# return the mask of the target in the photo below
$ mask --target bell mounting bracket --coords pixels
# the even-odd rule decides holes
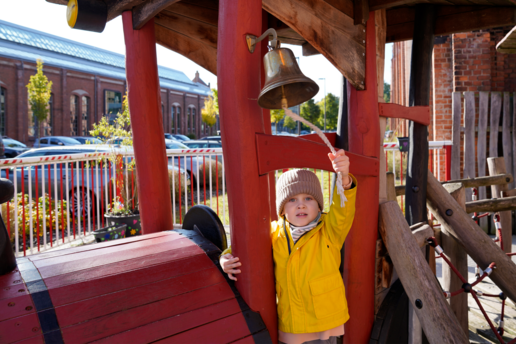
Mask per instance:
[[[250,52],[251,53],[253,53],[255,49],[256,44],[258,43],[267,37],[268,38],[271,34],[273,37],[271,41],[270,39],[270,43],[273,50],[279,47],[279,42],[277,39],[277,33],[275,29],[271,28],[270,28],[264,32],[261,36],[257,38],[255,35],[248,34],[245,36],[247,45]]]

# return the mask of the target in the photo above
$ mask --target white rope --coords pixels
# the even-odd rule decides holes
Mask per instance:
[[[330,149],[333,155],[336,155],[336,152],[324,133],[317,127],[303,118],[296,114],[291,111],[287,106],[286,101],[282,102],[283,108],[286,114],[290,117],[295,121],[299,121],[311,128],[316,132],[323,141]],[[341,200],[341,207],[344,207],[347,200],[344,192],[344,188],[342,184],[342,176],[340,172],[337,175],[337,190]]]

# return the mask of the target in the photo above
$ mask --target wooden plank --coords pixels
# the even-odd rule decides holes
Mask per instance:
[[[31,296],[27,294],[12,298],[3,300],[2,300],[0,304],[0,322],[8,319],[17,317],[36,312]]]
[[[497,130],[500,124],[500,115],[502,106],[502,102],[501,93],[497,92],[491,92],[491,101],[490,122],[490,126],[491,132],[494,132],[496,134],[490,135],[489,150],[489,157],[498,157],[498,135],[496,135]]]
[[[229,343],[249,335],[249,329],[242,314],[238,313],[205,325],[167,338],[157,342],[158,343],[169,343],[173,344],[180,343],[206,343],[210,342],[216,337],[218,343]]]
[[[451,165],[451,179],[456,180],[461,178],[460,167],[460,159],[461,127],[461,92],[452,92],[452,140],[453,144],[451,150],[452,150]]]
[[[255,342],[255,341],[252,335],[247,337],[243,338],[234,342],[231,343],[235,344],[254,344]]]
[[[468,343],[468,339],[462,330],[456,318],[445,299],[438,283],[414,238],[406,221],[396,201],[390,201],[380,205],[379,220],[379,230],[400,279],[430,343]],[[416,307],[416,302],[421,303],[420,307]]]
[[[504,252],[509,253],[511,252],[511,245],[506,243],[508,242],[512,236],[512,215],[511,211],[501,211],[500,214],[500,221],[502,228],[502,235],[505,239]],[[487,161],[490,175],[497,175],[506,173],[506,165],[504,161],[504,157],[500,157],[498,158],[488,158]],[[502,184],[498,185],[495,185],[491,187],[492,198],[502,198],[501,193],[508,190],[508,184]]]
[[[77,260],[40,267],[36,265],[42,277],[45,278],[73,272],[118,262],[122,262],[128,259],[141,259],[146,256],[163,252],[176,248],[190,249],[194,251],[201,250],[197,245],[192,246],[187,242],[174,241],[176,242],[167,243],[145,247],[135,251],[121,251],[108,254],[104,254],[86,259]],[[187,240],[191,242],[188,238]]]
[[[136,30],[140,29],[151,19],[164,9],[174,3],[180,0],[149,0],[142,3],[137,6],[132,10],[133,18],[133,29]]]
[[[464,165],[463,178],[476,178],[475,163],[475,119],[476,115],[475,108],[475,99],[474,92],[464,92],[464,125],[465,129],[464,138]],[[472,190],[468,189],[466,191],[466,201],[472,201]]]
[[[332,171],[333,169],[327,155],[329,150],[326,145],[303,139],[291,137],[261,134],[256,134],[259,174],[263,175],[269,172],[286,168],[302,168],[307,167]],[[350,173],[357,175],[378,175],[379,164],[378,159],[372,158],[349,152],[346,153],[350,160]],[[286,155],[282,153],[287,151],[290,153]]]
[[[182,0],[182,1],[196,6],[203,7],[211,9],[216,10],[218,11],[219,7],[219,0]]]
[[[445,15],[438,15],[434,33],[436,36],[447,35],[462,32],[468,32],[478,30],[504,26],[512,26],[516,24],[515,11],[515,7],[489,7],[484,9],[479,7],[467,12]],[[387,29],[387,43],[413,39],[414,21],[412,18],[406,17],[406,21],[399,24],[388,24]],[[394,17],[400,15],[394,11],[399,11],[402,9],[389,9],[387,12],[389,17]],[[390,11],[394,12],[389,16]],[[404,12],[409,13],[405,9]]]
[[[509,53],[516,48],[516,27],[512,29],[511,29],[504,37],[496,46],[496,50],[501,53]]]
[[[43,335],[38,335],[36,336],[16,342],[16,344],[44,344],[45,342]]]
[[[194,4],[187,2],[183,0],[175,3],[171,6],[168,7],[162,12],[167,13],[167,12],[172,13],[198,21],[214,26],[218,26],[218,8],[214,9],[198,6]]]
[[[153,283],[164,279],[179,276],[189,271],[200,271],[212,265],[208,258],[200,255],[190,256],[184,253],[180,250],[175,250],[175,255],[179,260],[170,259],[171,255],[168,252],[151,256],[147,256],[144,260],[129,260],[125,262],[108,265],[63,275],[56,276],[45,280],[48,289],[53,301],[55,307],[79,301],[85,299],[93,298],[104,294],[138,286],[149,283]],[[69,288],[73,288],[73,293],[68,292]],[[166,258],[158,260],[160,256],[166,256]],[[143,273],[145,275],[145,279],[140,278]]]
[[[390,201],[396,200],[397,197],[396,192],[395,186],[394,173],[392,172],[388,172],[386,173],[387,199]]]
[[[487,156],[486,152],[487,144],[487,126],[488,116],[489,96],[489,92],[479,92],[479,112],[478,127],[477,150],[477,157],[478,177],[483,177],[486,175],[487,163]],[[481,200],[486,198],[486,188],[482,186],[483,187],[478,187],[478,199]],[[487,218],[480,219],[480,224],[481,228],[487,228]]]
[[[96,340],[164,319],[234,298],[234,294],[229,287],[225,280],[223,283],[192,291],[188,293],[169,298],[141,306],[114,313],[87,321],[79,324],[68,327],[62,327],[63,338],[65,342],[76,343],[85,343],[91,341]],[[92,329],[97,329],[97,331],[92,331]]]
[[[307,43],[302,44],[302,52],[303,56],[311,56],[320,54],[320,52],[315,48],[313,46],[306,42]]]
[[[199,271],[192,273],[139,286],[122,290],[112,293],[108,293],[92,298],[55,308],[58,319],[61,327],[65,327],[95,318],[156,302],[190,292],[192,290],[200,289],[226,281],[218,269],[212,264],[212,268]]]
[[[512,190],[502,191],[502,197],[512,197],[516,196],[516,189],[510,189]]]
[[[354,0],[354,8],[353,17],[355,26],[360,24],[365,25],[367,21],[369,18],[369,5],[368,0]]]
[[[510,105],[510,92],[504,92],[503,97],[503,115],[502,134],[502,138],[503,154],[505,162],[506,168],[506,173],[513,175],[513,158],[511,130],[511,117],[512,117]],[[507,187],[512,188],[514,187],[514,183],[511,182]]]
[[[466,280],[468,273],[468,268],[467,255],[463,248],[459,245],[444,225],[441,229],[441,238],[440,243],[446,256]],[[468,294],[464,293],[448,299],[449,304],[459,323],[466,336],[469,332],[468,323]],[[462,288],[462,282],[449,266],[449,265],[443,262],[442,269],[443,282],[442,286],[445,291],[453,292]],[[465,210],[466,193],[462,183],[444,184],[445,188],[461,207]]]
[[[496,267],[490,275],[490,279],[512,300],[516,300],[516,266],[506,254],[502,252],[489,236],[479,227],[435,178],[429,171],[427,192],[428,202],[428,207],[437,219],[451,234],[461,245],[468,254],[484,271],[492,262],[496,262]]]
[[[141,343],[150,343],[191,329],[241,312],[240,308],[236,299],[231,299],[226,301],[188,312],[161,320],[142,326],[99,340],[97,344],[126,343],[133,342],[136,337]]]
[[[477,201],[467,202],[466,205],[466,211],[469,213],[478,212],[476,213],[493,212],[502,212],[516,209],[516,197],[511,197],[496,198]],[[503,190],[501,194],[506,194]]]
[[[11,343],[19,341],[33,337],[36,334],[32,330],[36,328],[39,332],[41,326],[38,317],[38,316],[35,312],[30,314],[23,316],[6,320],[0,322],[0,343]]]
[[[14,298],[15,297],[24,295],[28,295],[27,289],[23,283],[19,283],[17,284],[10,285],[8,286],[0,287],[0,301]]]
[[[345,14],[351,18],[353,18],[354,14],[354,4],[352,0],[325,0],[325,3],[326,2],[334,7],[341,12]]]
[[[217,47],[217,38],[218,33],[217,26],[210,25],[184,16],[168,12],[163,12],[155,16],[155,24],[166,28],[172,31],[179,33],[207,46],[216,49]]]
[[[429,106],[413,106],[409,107],[393,103],[378,103],[379,111],[379,115],[383,117],[394,118],[401,118],[410,120],[426,126],[430,125],[430,110]]]
[[[513,104],[512,125],[512,174],[516,173],[516,129],[515,131],[516,125],[516,94],[515,92],[513,99]],[[514,187],[516,183],[512,182],[511,185]]]
[[[427,239],[434,236],[434,233],[433,228],[426,224],[419,228],[412,231],[412,233],[416,242],[419,247],[423,247],[427,245]]]
[[[59,257],[71,254],[76,254],[82,252],[104,249],[108,247],[112,247],[130,244],[136,242],[142,242],[148,240],[160,238],[165,237],[169,238],[181,239],[182,237],[178,233],[172,232],[158,232],[144,235],[136,236],[123,239],[119,240],[99,242],[94,245],[87,245],[76,247],[47,252],[45,252],[30,256],[30,258],[26,258],[34,262],[38,260],[46,259],[54,257]]]
[[[217,50],[198,41],[190,39],[188,36],[172,31],[156,23],[155,24],[156,43],[161,45],[186,57],[216,75],[217,73]]]
[[[353,19],[341,12],[334,9],[334,7],[322,0],[287,0],[279,2],[275,0],[263,0],[262,7],[267,11],[296,31],[327,58],[347,79],[356,88],[360,90],[364,89],[365,77],[365,25],[354,25]]]

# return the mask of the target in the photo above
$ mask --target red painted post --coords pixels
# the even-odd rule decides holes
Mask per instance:
[[[161,110],[161,100],[156,55],[156,43],[154,29],[154,20],[152,19],[139,30],[133,30],[132,15],[131,10],[122,13],[126,51],[126,69],[129,104],[133,136],[133,144],[136,162],[137,176],[137,190],[139,198],[139,206],[143,234],[173,229],[172,210],[165,144]]]
[[[446,145],[445,148],[445,169],[446,167],[445,174],[445,180],[447,181],[451,180],[451,157],[452,155],[451,150],[452,146],[450,145]]]
[[[379,185],[379,177],[358,177],[358,192],[356,202],[356,213],[353,226],[345,242],[344,275],[350,318],[345,327],[344,344],[368,343],[374,319],[374,297],[375,249],[378,227]],[[370,12],[366,28],[366,78],[364,91],[357,91],[348,81],[349,109],[349,151],[371,157],[380,157],[380,133],[378,107],[376,61],[375,18],[374,12]]]
[[[277,343],[277,324],[276,303],[270,233],[269,175],[258,175],[257,155],[255,133],[264,133],[263,113],[256,100],[261,90],[262,49],[258,45],[254,53],[249,53],[244,36],[249,33],[258,36],[262,35],[262,0],[219,0],[217,67],[220,112],[224,114],[220,119],[225,162],[230,221],[234,229],[232,244],[234,255],[238,256],[242,263],[242,272],[238,277],[236,284],[239,291],[252,310],[259,312],[274,342]]]

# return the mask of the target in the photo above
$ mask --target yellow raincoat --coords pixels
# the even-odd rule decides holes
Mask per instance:
[[[271,234],[276,284],[278,319],[279,330],[290,333],[306,333],[319,332],[331,329],[343,324],[349,319],[349,315],[342,276],[339,271],[341,260],[340,251],[353,222],[355,211],[356,187],[345,191],[347,201],[344,208],[340,208],[340,197],[335,189],[333,195],[333,200],[329,213],[323,213],[317,226],[305,234],[294,245],[288,222],[284,223],[283,219],[271,223]],[[231,253],[231,248],[227,248],[222,254]],[[357,186],[356,177],[349,175]]]

